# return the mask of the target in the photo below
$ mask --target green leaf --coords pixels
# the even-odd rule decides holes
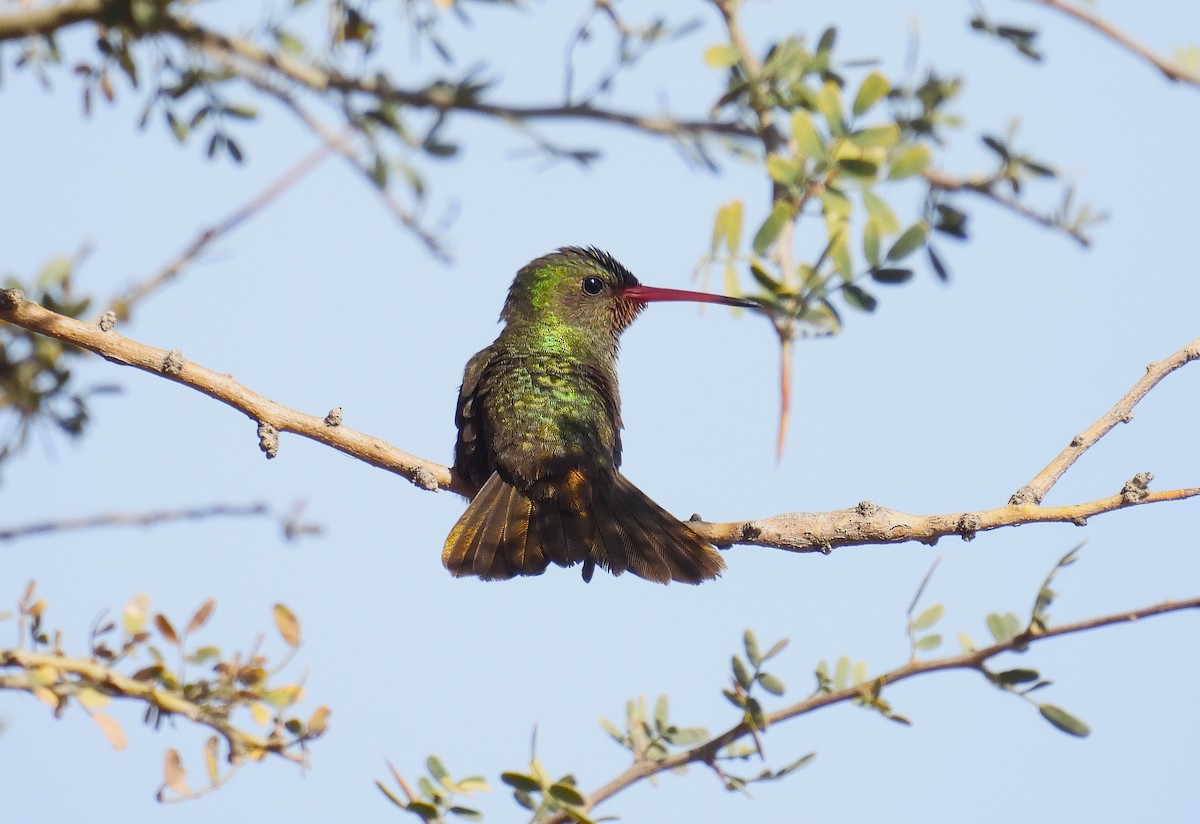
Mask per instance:
[[[1018,668],[997,673],[995,677],[998,682],[1004,685],[1012,685],[1032,682],[1037,680],[1041,677],[1037,670]]]
[[[663,730],[667,728],[669,723],[669,700],[667,694],[661,694],[656,702],[655,711],[655,719],[656,731],[661,734]]]
[[[860,86],[853,103],[852,111],[856,117],[865,113],[889,91],[890,87],[889,81],[878,71],[873,71],[865,78]]]
[[[233,104],[220,107],[220,111],[224,114],[237,119],[253,119],[257,117],[257,110],[254,106],[247,104]]]
[[[857,177],[872,179],[878,174],[878,165],[870,161],[856,158],[842,158],[837,161],[838,167],[845,173]]]
[[[964,632],[957,632],[957,639],[963,652],[967,653],[974,652],[977,648],[969,635]]]
[[[740,694],[730,689],[723,689],[722,694],[736,707],[743,710],[745,706],[745,698],[744,694]]]
[[[751,665],[757,669],[763,663],[756,636],[752,630],[748,629],[744,633],[744,645],[748,659]]]
[[[748,690],[753,682],[753,678],[745,664],[739,656],[735,655],[732,658],[732,669],[735,680],[742,689]]]
[[[906,268],[886,267],[872,269],[870,273],[871,278],[876,282],[889,285],[899,285],[911,280],[914,271]]]
[[[770,275],[757,261],[750,263],[750,271],[755,280],[766,290],[775,295],[780,294],[784,289],[783,284]]]
[[[440,760],[435,756],[432,755],[427,758],[426,767],[429,773],[436,781],[444,786],[448,786],[450,782],[448,773]]]
[[[817,109],[825,118],[831,133],[835,138],[845,133],[845,124],[843,114],[843,106],[840,89],[837,84],[831,81],[826,81],[817,95]]]
[[[464,819],[474,821],[479,821],[484,819],[482,813],[474,809],[460,806],[453,806],[448,809],[449,813]]]
[[[870,217],[876,220],[879,224],[879,229],[882,235],[893,234],[899,230],[899,221],[887,202],[874,193],[872,189],[864,187],[861,193],[864,205]]]
[[[868,312],[873,312],[877,307],[878,303],[876,299],[868,293],[859,287],[853,284],[845,284],[842,288],[847,304],[855,308]]]
[[[786,225],[792,218],[794,213],[792,206],[782,201],[776,203],[771,213],[759,229],[754,238],[752,246],[756,254],[765,255],[775,242]]]
[[[741,199],[735,199],[719,207],[714,223],[711,252],[715,257],[723,240],[730,255],[735,255],[740,244],[743,219],[743,205]]]
[[[486,792],[491,790],[484,778],[480,776],[471,776],[461,780],[456,786],[455,791],[461,793]]]
[[[912,621],[911,628],[915,631],[927,629],[939,621],[944,616],[944,607],[939,603],[931,606],[923,611]]]
[[[928,227],[922,222],[918,222],[907,229],[894,243],[888,251],[886,255],[887,260],[894,262],[903,259],[925,244],[928,233]]]
[[[1003,615],[996,613],[990,613],[986,619],[987,626],[994,639],[998,643],[1007,643],[1021,632],[1021,626],[1015,615],[1009,612]]]
[[[562,803],[573,806],[582,806],[586,804],[586,800],[582,794],[574,787],[567,783],[559,782],[550,786],[547,793],[556,800]]]
[[[1087,737],[1090,733],[1090,729],[1087,724],[1059,707],[1048,704],[1040,704],[1039,709],[1042,716],[1058,729],[1068,734],[1079,737]]]
[[[827,156],[827,151],[821,137],[812,121],[810,114],[804,110],[798,110],[792,113],[791,123],[793,135],[801,151],[807,156],[819,161],[825,160]]]
[[[767,719],[757,699],[753,698],[748,698],[746,704],[746,711],[750,721],[755,728],[761,731],[767,729],[768,725]]]
[[[614,724],[605,718],[601,718],[598,723],[604,731],[618,743],[624,744],[625,737],[625,733]]]
[[[841,690],[850,686],[850,673],[852,665],[850,659],[846,656],[841,656],[838,660],[835,668],[834,683],[836,689]]]
[[[708,739],[708,732],[705,728],[697,727],[686,728],[678,729],[671,734],[669,739],[672,744],[679,746],[687,747],[694,746]]]
[[[434,821],[440,817],[437,807],[427,802],[418,800],[410,802],[404,807],[404,809],[417,815],[425,821]]]
[[[767,157],[766,166],[769,176],[775,181],[784,185],[793,185],[801,174],[802,166],[795,159],[777,154],[772,154]]]
[[[924,651],[930,650],[939,647],[942,641],[942,635],[935,633],[920,637],[916,640],[915,645],[916,649]]]
[[[932,159],[930,151],[923,145],[913,145],[901,151],[891,160],[888,177],[894,180],[903,179],[923,172],[929,165]]]
[[[739,59],[737,50],[730,44],[727,43],[723,44],[715,44],[708,47],[704,53],[704,61],[707,66],[714,68],[727,68],[736,65]]]
[[[528,792],[540,792],[543,786],[533,777],[529,775],[516,772],[503,772],[501,775],[501,781],[519,791]]]
[[[856,130],[849,137],[851,143],[861,148],[882,148],[889,149],[898,142],[900,134],[898,127],[893,124]]]
[[[928,257],[936,275],[943,283],[949,281],[949,273],[940,257],[935,251],[933,245],[927,245],[926,250]]]
[[[773,695],[780,696],[784,694],[786,688],[782,681],[772,674],[766,673],[760,673],[758,677],[758,681],[765,690]]]
[[[851,201],[840,191],[833,188],[825,188],[819,195],[827,220],[842,221],[848,219],[852,209]]]
[[[863,236],[863,246],[864,254],[868,262],[873,266],[877,266],[880,262],[880,237],[879,222],[873,218],[869,218],[864,225]]]
[[[790,641],[786,638],[783,638],[770,647],[770,648],[762,657],[762,661],[764,662],[773,658],[785,649]]]
[[[855,687],[865,683],[868,679],[868,670],[866,662],[861,660],[855,663],[853,674],[853,680]]]
[[[73,263],[71,258],[62,255],[58,255],[51,258],[41,269],[36,280],[36,284],[39,291],[48,291],[53,290],[60,286],[70,278],[73,268]]]

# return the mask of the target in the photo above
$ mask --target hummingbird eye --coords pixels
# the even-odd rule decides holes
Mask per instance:
[[[594,276],[588,276],[582,280],[582,288],[584,293],[591,296],[599,295],[604,289],[604,282],[600,277]]]

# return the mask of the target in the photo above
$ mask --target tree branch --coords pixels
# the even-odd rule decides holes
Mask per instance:
[[[1200,76],[1190,72],[1154,52],[1150,47],[1142,43],[1121,29],[1089,11],[1059,0],[1028,0],[1028,1],[1057,11],[1078,22],[1098,32],[1153,66],[1169,80],[1173,82],[1183,82],[1200,89]]]
[[[932,544],[944,536],[957,535],[970,541],[978,532],[1030,523],[1067,522],[1084,525],[1091,516],[1134,506],[1200,497],[1200,488],[1148,491],[1149,473],[1139,474],[1114,495],[1089,502],[1049,507],[1036,503],[1082,453],[1100,440],[1116,423],[1130,418],[1129,409],[1169,373],[1200,356],[1199,338],[1152,368],[1112,409],[1044,469],[1006,505],[983,511],[918,516],[889,509],[866,500],[853,508],[823,513],[787,513],[760,520],[712,523],[694,519],[688,522],[694,531],[720,548],[740,544],[826,554],[836,547],[916,541]],[[443,487],[467,495],[470,490],[446,466],[411,455],[377,438],[342,426],[332,414],[325,419],[293,410],[256,393],[226,375],[184,359],[178,351],[155,348],[126,338],[118,333],[60,315],[25,299],[20,289],[0,290],[0,318],[32,331],[88,350],[116,364],[131,366],[194,389],[242,412],[259,424],[260,447],[272,458],[278,447],[278,432],[290,432],[317,441],[372,465],[403,476],[421,488],[432,491]]]
[[[223,374],[183,359],[181,353],[148,346],[124,337],[117,332],[59,315],[27,300],[19,289],[0,290],[0,318],[32,331],[88,350],[116,364],[130,366],[190,387],[242,412],[259,424],[260,441],[266,441],[264,425],[278,432],[291,432],[327,445],[370,464],[402,475],[424,489],[448,488],[465,493],[466,487],[453,480],[447,467],[412,456],[382,441],[334,422],[288,408],[256,393]]]
[[[969,192],[979,195],[1008,210],[1045,228],[1061,231],[1085,248],[1091,248],[1091,240],[1080,227],[1067,225],[1053,216],[1042,213],[1014,198],[1008,197],[996,191],[995,181],[986,177],[970,178],[954,177],[943,172],[935,170],[926,170],[922,175],[931,188],[947,192]]]
[[[105,15],[106,0],[73,0],[68,2],[21,9],[10,13],[0,15],[0,42],[34,36],[50,36],[61,29],[83,22],[101,22]]]
[[[766,715],[768,726],[829,706],[861,698],[866,692],[918,676],[941,671],[966,669],[984,672],[984,664],[992,658],[1006,652],[1021,651],[1044,640],[1189,609],[1200,609],[1200,597],[1182,601],[1167,601],[1139,609],[1094,618],[1037,631],[1026,630],[1005,642],[955,656],[926,661],[913,661],[862,684],[830,692],[817,693],[804,700]],[[715,764],[721,749],[758,731],[744,721],[695,747],[673,754],[659,760],[638,760],[617,777],[588,796],[584,810],[590,810],[617,793],[646,778],[693,763]],[[573,819],[567,811],[562,811],[547,819],[548,824],[565,824]]]
[[[1156,385],[1175,370],[1200,357],[1200,339],[1197,339],[1165,359],[1147,366],[1146,373],[1113,407],[1081,434],[1074,437],[1066,448],[1057,456],[1029,483],[1016,492],[1010,500],[1012,504],[1040,503],[1051,488],[1085,451],[1095,444],[1118,424],[1130,422],[1133,418],[1132,410]]]
[[[0,649],[0,668],[17,667],[23,672],[0,677],[0,689],[13,689],[37,694],[39,690],[48,689],[58,698],[76,694],[82,687],[90,687],[108,695],[140,701],[166,714],[177,714],[199,725],[208,727],[225,739],[229,747],[231,761],[236,762],[248,757],[257,760],[269,752],[301,764],[306,763],[306,755],[286,748],[290,742],[269,739],[247,733],[235,727],[225,718],[206,707],[185,698],[181,691],[165,689],[155,683],[124,676],[93,660],[69,658],[59,653],[37,653],[16,649]],[[48,676],[54,680],[46,682]]]

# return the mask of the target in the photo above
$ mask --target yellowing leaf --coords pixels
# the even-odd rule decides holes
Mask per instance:
[[[328,725],[328,718],[330,714],[330,709],[324,705],[316,709],[311,716],[307,724],[310,734],[317,735],[324,733]]]
[[[164,755],[163,778],[163,786],[181,794],[186,794],[190,792],[186,782],[186,771],[183,767],[181,759],[177,751],[173,748],[169,748]]]
[[[120,751],[124,750],[127,745],[127,741],[124,732],[118,723],[112,717],[99,713],[92,713],[91,717],[104,734],[110,744],[115,750]]]
[[[122,618],[123,630],[127,636],[132,636],[141,632],[145,627],[149,612],[150,598],[144,594],[139,594],[125,605]]]
[[[276,603],[273,609],[274,620],[279,631],[285,642],[290,646],[294,648],[299,645],[301,637],[300,626],[294,614],[288,607],[281,603]]]
[[[205,765],[207,774],[210,781],[210,785],[214,787],[219,783],[218,751],[219,743],[217,736],[213,735],[205,742],[204,753]]]
[[[201,628],[209,620],[215,607],[215,601],[212,599],[208,599],[200,606],[189,622],[186,631],[189,634]]]
[[[715,44],[707,48],[704,53],[704,62],[709,66],[713,68],[727,68],[735,65],[738,61],[738,54],[735,48],[730,44]]]
[[[103,707],[110,703],[112,697],[91,687],[84,687],[79,689],[75,696],[82,706],[91,709],[98,709]]]
[[[259,703],[255,703],[249,706],[252,718],[257,724],[265,726],[270,723],[272,719],[272,715],[265,705]]]

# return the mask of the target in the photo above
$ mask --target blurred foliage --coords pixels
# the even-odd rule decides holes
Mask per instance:
[[[1079,240],[1100,215],[1073,205],[1069,186],[1057,207],[1040,210],[1019,201],[1031,180],[1055,178],[1054,167],[1012,147],[1012,136],[981,138],[998,159],[993,170],[963,177],[937,170],[948,133],[964,126],[953,110],[963,80],[909,66],[901,80],[866,59],[845,59],[836,52],[837,30],[829,27],[811,44],[800,34],[782,33],[758,55],[748,51],[737,26],[741,3],[713,2],[730,32],[729,41],[708,45],[687,80],[708,84],[707,71],[720,71],[726,80],[706,115],[691,120],[608,108],[622,80],[653,81],[639,72],[643,56],[684,40],[704,27],[698,15],[675,20],[655,9],[637,9],[638,21],[607,0],[596,1],[565,44],[561,100],[510,106],[496,101],[527,96],[504,86],[494,64],[499,55],[455,55],[446,28],[471,25],[477,15],[524,9],[516,0],[391,0],[370,2],[292,0],[262,8],[252,3],[211,16],[185,0],[68,1],[57,6],[38,4],[0,11],[0,42],[13,41],[15,69],[35,74],[47,88],[66,70],[79,86],[83,112],[127,94],[141,99],[139,125],[161,124],[176,141],[199,144],[208,157],[240,162],[252,148],[246,128],[273,100],[325,143],[332,142],[384,195],[390,209],[440,259],[446,216],[430,216],[430,165],[456,158],[462,145],[454,125],[462,115],[487,119],[521,134],[534,158],[590,164],[601,156],[599,147],[562,144],[546,130],[552,123],[608,123],[673,142],[687,161],[715,171],[727,160],[750,159],[772,189],[771,200],[757,207],[735,200],[717,209],[708,256],[700,264],[705,277],[716,267],[730,293],[752,292],[769,309],[784,348],[785,405],[793,338],[840,331],[843,307],[872,312],[880,301],[875,289],[910,283],[922,254],[936,278],[950,278],[933,238],[968,238],[968,199],[983,196]],[[86,393],[73,388],[67,360],[54,343],[4,331],[0,404],[15,411],[18,422],[0,448],[0,461],[26,444],[32,423],[44,419],[75,436],[87,422]],[[419,59],[420,80],[394,76],[382,39],[398,28],[410,35],[406,49]],[[65,275],[30,293],[75,315],[87,310],[88,298],[69,299]],[[994,25],[978,13],[971,25],[1030,52],[1036,33],[1018,26]],[[63,51],[64,31],[87,25],[92,37]],[[387,53],[406,48],[398,37]],[[788,413],[782,409],[780,449]],[[169,266],[172,278],[186,259]]]
[[[0,323],[0,464],[29,444],[31,438],[38,430],[63,433],[71,437],[81,436],[90,420],[89,399],[97,394],[115,391],[113,386],[79,387],[74,379],[73,370],[84,350],[9,324]],[[4,278],[3,288],[19,288],[49,310],[77,319],[88,310],[92,299],[73,294],[71,278],[76,265],[76,260],[61,256],[50,260],[30,283],[24,283],[11,276]]]

